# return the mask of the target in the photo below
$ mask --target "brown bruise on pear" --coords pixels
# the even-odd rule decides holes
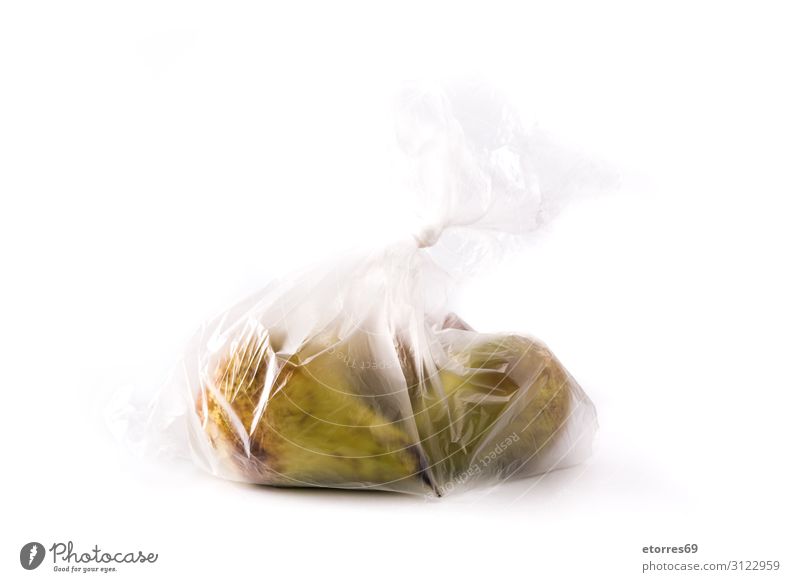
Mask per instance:
[[[250,339],[239,346],[234,346],[217,367],[212,384],[201,391],[197,401],[197,411],[214,449],[247,481],[265,484],[291,486],[370,487],[422,492],[430,491],[432,486],[425,468],[424,456],[416,440],[409,437],[398,422],[386,419],[355,392],[357,371],[349,368],[328,349],[335,342],[315,342],[304,346],[290,359],[279,364],[265,336]],[[274,378],[270,378],[270,364],[275,369]]]

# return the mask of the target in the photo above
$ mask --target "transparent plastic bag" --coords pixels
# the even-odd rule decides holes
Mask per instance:
[[[506,236],[534,231],[549,205],[539,186],[535,153],[516,119],[488,92],[473,87],[453,92],[408,89],[398,101],[397,136],[406,166],[407,191],[419,195],[420,230],[380,250],[343,257],[335,265],[311,269],[298,277],[278,282],[207,323],[197,335],[173,380],[138,420],[125,412],[127,428],[138,427],[138,442],[146,449],[165,450],[183,435],[194,460],[209,472],[229,479],[277,486],[377,489],[438,496],[477,485],[533,475],[580,462],[589,454],[596,425],[595,408],[572,377],[544,345],[528,335],[478,333],[447,309],[447,290],[463,272],[503,245]]]

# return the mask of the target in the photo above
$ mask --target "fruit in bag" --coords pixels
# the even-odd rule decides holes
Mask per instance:
[[[547,348],[524,336],[479,334],[471,330],[448,329],[441,334],[440,342],[449,347],[440,367],[420,379],[408,349],[397,342],[398,363],[407,382],[405,395],[413,412],[412,431],[405,419],[390,418],[381,411],[380,401],[363,384],[373,375],[333,355],[349,344],[330,336],[315,337],[285,361],[275,354],[266,331],[232,343],[228,355],[220,361],[213,381],[198,395],[197,412],[214,449],[247,481],[272,485],[377,488],[439,495],[485,472],[500,478],[548,469],[538,461],[551,448],[568,421],[573,402],[583,404],[584,394]]]
[[[538,172],[548,157],[535,154],[541,141],[531,142],[507,109],[487,106],[483,95],[471,89],[465,93],[412,91],[401,100],[397,138],[409,166],[410,188],[421,197],[414,229],[390,239],[389,244],[358,251],[274,284],[211,321],[201,329],[183,361],[179,403],[163,401],[161,413],[145,414],[158,440],[165,433],[184,432],[183,450],[211,473],[233,479],[274,486],[376,489],[430,495],[537,474],[579,463],[588,456],[597,424],[594,406],[549,348],[525,334],[479,333],[448,311],[450,289],[502,245],[507,237],[533,232],[552,208],[549,197],[568,180]]]

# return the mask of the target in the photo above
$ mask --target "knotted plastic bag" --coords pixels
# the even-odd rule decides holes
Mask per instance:
[[[205,470],[224,478],[274,486],[378,489],[434,496],[514,478],[526,477],[581,462],[589,453],[596,426],[595,408],[573,378],[543,343],[524,333],[480,333],[448,310],[448,290],[513,236],[534,231],[559,195],[558,188],[540,189],[541,155],[516,118],[489,93],[474,88],[455,92],[409,89],[399,96],[397,111],[397,139],[403,159],[405,192],[414,194],[419,227],[402,239],[376,251],[354,253],[333,263],[275,283],[204,325],[189,348],[174,379],[138,419],[127,418],[148,450],[185,449]]]

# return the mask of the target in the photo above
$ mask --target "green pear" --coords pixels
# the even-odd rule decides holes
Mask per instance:
[[[424,493],[435,492],[424,453],[415,435],[409,434],[402,419],[389,419],[359,392],[359,371],[336,354],[332,347],[344,345],[335,338],[317,339],[304,345],[285,362],[271,350],[268,335],[264,334],[231,347],[230,352],[219,364],[212,382],[199,395],[197,405],[202,424],[218,456],[224,457],[246,481],[273,485],[384,489]]]
[[[451,331],[447,333],[458,338],[448,349],[443,366],[420,381],[412,373],[408,375],[410,387],[409,392],[422,445],[430,462],[435,481],[447,491],[446,484],[481,478],[488,471],[497,476],[509,476],[524,469],[551,448],[569,418],[573,390],[578,388],[573,379],[545,346],[523,336],[478,334],[474,332]]]

